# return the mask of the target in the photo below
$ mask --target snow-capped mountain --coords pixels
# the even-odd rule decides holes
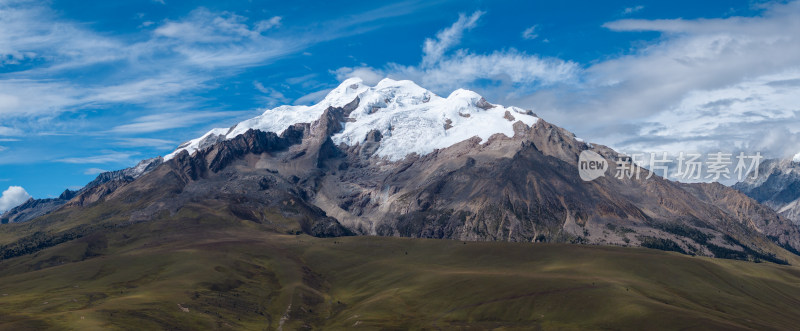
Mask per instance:
[[[344,107],[358,99],[357,107],[351,111],[343,126],[344,130],[330,137],[334,143],[353,146],[363,142],[368,133],[374,130],[380,133],[383,142],[376,152],[377,156],[397,161],[413,153],[424,155],[438,149],[442,149],[476,136],[485,141],[494,134],[503,134],[509,137],[514,135],[514,122],[521,121],[530,127],[539,119],[531,112],[515,107],[506,107],[490,104],[474,91],[458,89],[445,98],[437,95],[407,80],[399,81],[386,78],[374,86],[368,86],[361,79],[353,78],[344,81],[317,104],[310,106],[282,106],[267,110],[259,116],[243,121],[228,129],[220,128],[213,129],[202,136],[180,145],[177,150],[164,157],[167,161],[183,150],[193,153],[221,141],[231,139],[251,129],[280,134],[291,125],[298,123],[311,123],[318,119],[328,107]]]
[[[350,78],[313,106],[280,106],[227,129],[215,129],[184,144],[163,159],[146,160],[135,167],[102,175],[59,208],[39,218],[90,220],[128,224],[217,213],[214,219],[247,220],[281,233],[305,233],[316,236],[337,236],[353,234],[481,240],[562,242],[643,246],[700,255],[783,263],[782,256],[800,251],[800,230],[795,224],[732,188],[717,184],[680,184],[660,177],[618,178],[609,174],[586,183],[577,176],[580,153],[590,149],[610,164],[620,155],[608,147],[584,142],[570,132],[521,109],[490,104],[474,92],[460,89],[443,98],[408,81],[383,80],[374,87]],[[33,215],[34,209],[17,211],[21,215]]]

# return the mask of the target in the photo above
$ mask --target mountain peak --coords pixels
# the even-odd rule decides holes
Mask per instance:
[[[518,121],[530,126],[538,120],[531,112],[515,107],[506,107],[490,104],[476,92],[463,89],[454,90],[447,98],[443,98],[409,80],[383,79],[374,86],[368,86],[361,78],[350,78],[343,81],[319,102],[311,106],[297,105],[292,106],[286,105],[266,110],[259,116],[243,121],[228,129],[220,128],[214,129],[202,136],[180,145],[177,150],[164,157],[169,160],[184,149],[191,153],[223,140],[231,139],[251,129],[255,129],[280,134],[291,125],[298,123],[310,123],[318,120],[328,107],[343,107],[358,99],[356,108],[351,112],[342,130],[331,137],[334,143],[352,146],[363,142],[369,132],[378,131],[385,140],[377,150],[375,155],[394,161],[402,159],[411,154],[423,155],[438,149],[447,147],[476,136],[485,141],[494,134],[500,133],[510,137],[514,135],[513,124]]]

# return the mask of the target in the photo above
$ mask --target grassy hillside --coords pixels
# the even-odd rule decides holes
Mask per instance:
[[[554,244],[526,244],[375,237],[318,238],[271,233],[253,222],[180,215],[165,221],[124,225],[104,230],[33,253],[0,261],[0,329],[18,330],[31,329],[251,329],[255,330],[334,329],[581,329],[792,329],[800,323],[800,268],[789,266],[695,257],[647,249]]]

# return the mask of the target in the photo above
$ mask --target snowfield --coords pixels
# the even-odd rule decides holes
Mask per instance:
[[[328,107],[343,107],[359,97],[358,107],[350,113],[350,121],[344,123],[344,129],[331,138],[335,144],[355,145],[363,142],[370,131],[377,130],[383,137],[376,154],[393,162],[413,153],[424,155],[438,149],[445,148],[476,136],[486,142],[491,135],[500,133],[510,137],[514,135],[513,124],[519,120],[531,127],[539,119],[528,112],[516,107],[506,107],[490,104],[474,91],[458,89],[445,98],[439,96],[407,80],[398,81],[386,78],[373,87],[365,85],[361,79],[352,78],[344,81],[317,104],[310,106],[281,106],[267,110],[259,116],[243,121],[229,129],[219,128],[213,129],[204,135],[180,145],[174,152],[165,156],[165,160],[171,159],[182,150],[192,153],[222,140],[234,138],[250,129],[274,132],[280,134],[287,128],[296,123],[310,123],[318,119]]]

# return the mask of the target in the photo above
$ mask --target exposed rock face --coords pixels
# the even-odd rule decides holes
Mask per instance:
[[[34,199],[32,198],[20,205],[7,211],[0,216],[0,223],[4,224],[11,223],[24,222],[49,213],[57,209],[66,203],[78,193],[76,191],[65,190],[58,198],[48,199]]]
[[[755,200],[775,210],[781,215],[800,225],[800,163],[789,160],[783,160],[771,159],[761,163],[758,170],[758,176],[754,177],[754,173],[749,174],[745,180],[734,185],[733,187],[749,196]]]
[[[113,192],[117,189],[133,181],[134,179],[130,177],[123,177],[121,178],[107,181],[100,184],[96,184],[93,186],[87,186],[82,189],[71,199],[65,203],[65,206],[84,206],[99,201],[107,195]]]
[[[79,191],[82,192],[111,181],[131,181],[151,171],[163,162],[162,157],[158,157],[140,161],[136,166],[120,170],[101,173],[92,181]]]
[[[147,221],[158,217],[164,213],[173,214],[178,212],[188,204],[213,205],[225,206],[227,213],[238,218],[254,222],[274,225],[276,231],[288,231],[296,227],[309,234],[317,236],[339,236],[353,234],[348,229],[340,225],[336,219],[329,217],[320,209],[306,202],[307,191],[299,185],[299,177],[294,175],[302,172],[288,172],[285,176],[262,161],[280,155],[287,168],[299,170],[294,164],[317,164],[303,161],[316,158],[312,152],[321,150],[320,145],[313,145],[314,138],[311,127],[324,124],[320,122],[313,125],[299,124],[292,127],[279,136],[274,133],[251,130],[232,139],[219,142],[192,155],[184,151],[151,172],[134,181],[125,184],[113,190],[103,190],[97,200],[89,190],[72,201],[83,201],[80,206],[88,206],[94,203],[117,202],[144,206],[131,212],[127,217],[133,222]],[[284,219],[293,220],[294,224],[285,224]],[[109,183],[120,183],[113,181],[95,188],[99,190]]]
[[[568,131],[540,120],[532,128],[517,122],[515,137],[493,136],[487,143],[472,139],[421,157],[410,157],[398,163],[383,162],[363,152],[379,142],[368,135],[362,146],[339,146],[345,153],[326,162],[325,167],[337,170],[321,179],[312,201],[348,227],[364,234],[478,240],[579,242],[599,244],[639,245],[676,250],[694,254],[743,258],[748,250],[771,251],[770,239],[793,249],[800,247],[798,228],[737,191],[714,184],[681,185],[656,176],[646,181],[647,170],[642,170],[642,180],[612,178],[613,172],[592,182],[582,182],[577,175],[577,161],[580,151],[591,148],[613,163],[618,153],[603,146],[590,146],[577,140]]]

